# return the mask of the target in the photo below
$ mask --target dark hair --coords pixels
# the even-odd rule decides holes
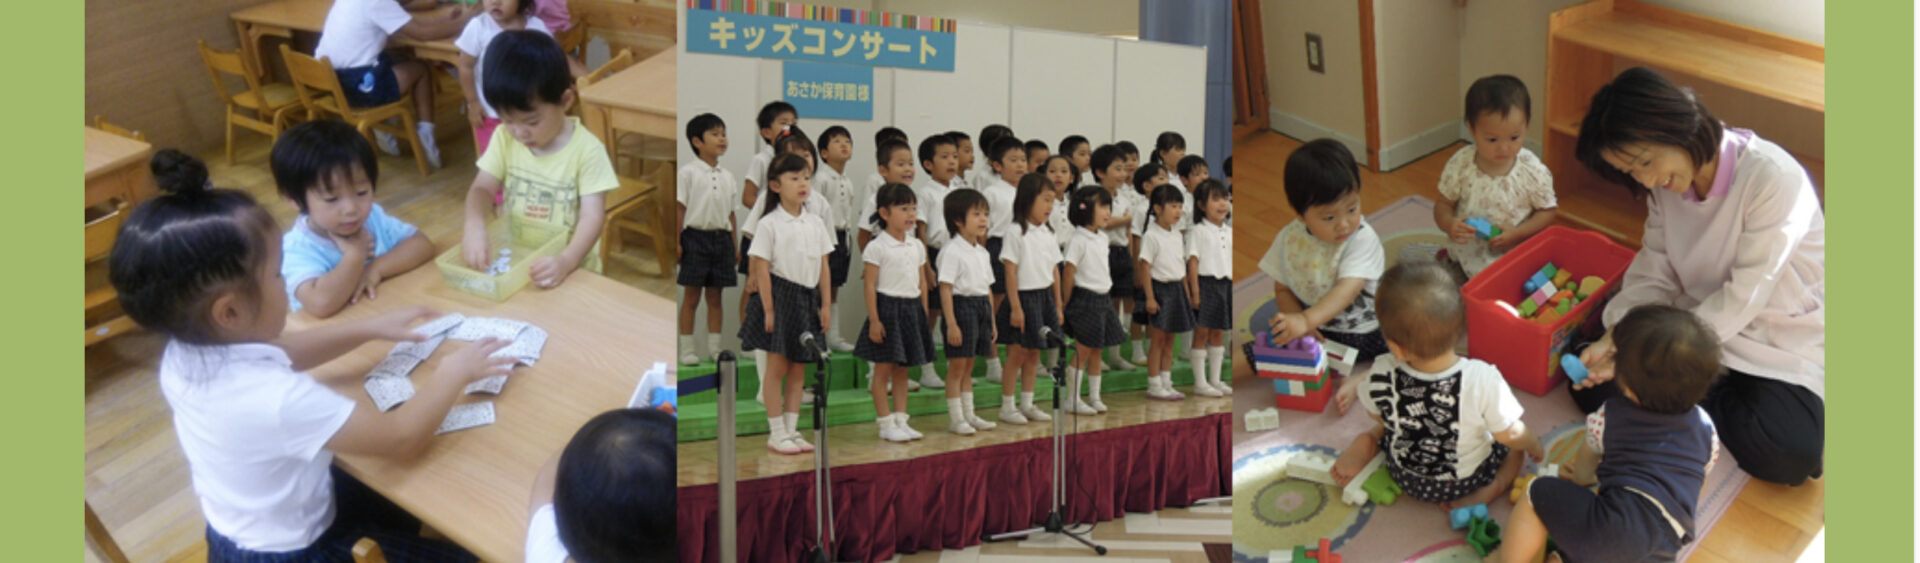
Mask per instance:
[[[275,142],[270,152],[270,166],[279,195],[293,201],[302,214],[309,212],[305,195],[311,191],[330,191],[337,186],[332,185],[335,173],[351,175],[351,168],[356,165],[365,173],[370,183],[377,186],[379,167],[377,157],[371,144],[351,125],[339,120],[329,119],[298,124],[284,131]],[[156,156],[153,163],[157,168],[160,159]]]
[[[902,142],[907,142],[909,138],[904,131],[896,127],[888,126],[876,131],[874,138],[876,145],[882,144],[889,140],[898,140]]]
[[[958,236],[960,224],[964,223],[969,212],[974,209],[991,210],[986,198],[977,190],[969,189],[957,189],[949,192],[945,197],[942,204],[944,217],[947,225],[948,232]]]
[[[1184,178],[1191,175],[1198,170],[1207,168],[1208,164],[1203,156],[1195,154],[1188,154],[1175,164],[1178,176]]]
[[[809,163],[813,169],[817,170],[819,165],[819,154],[818,150],[809,139],[801,128],[796,125],[777,135],[774,146],[776,154],[803,151],[808,153]]]
[[[520,0],[517,6],[516,14],[523,17],[533,13],[536,4],[536,0]],[[551,1],[549,0],[537,0],[540,1]]]
[[[1046,142],[1036,139],[1028,140],[1024,143],[1024,149],[1029,153],[1030,153],[1036,150],[1051,150]]]
[[[1404,262],[1388,270],[1379,280],[1376,307],[1382,337],[1400,347],[1415,360],[1434,358],[1454,348],[1465,320],[1464,304],[1459,287],[1447,269],[1436,262]]]
[[[1695,167],[1714,159],[1722,138],[1724,126],[1689,89],[1675,84],[1654,70],[1643,67],[1634,67],[1624,71],[1594,94],[1578,135],[1575,148],[1575,157],[1601,178],[1625,187],[1637,197],[1646,196],[1648,188],[1605,161],[1603,154],[1629,144],[1642,143],[1677,147],[1689,155]]]
[[[1204,215],[1200,210],[1215,198],[1231,198],[1231,190],[1225,183],[1216,178],[1209,178],[1192,187],[1194,209],[1190,212],[1196,225],[1205,220]],[[1230,211],[1227,217],[1231,217]]]
[[[1227,177],[1232,177],[1232,166],[1233,158],[1231,155],[1223,160],[1223,171]]]
[[[907,151],[909,158],[913,158],[914,150],[903,140],[893,139],[889,139],[880,143],[876,151],[876,155],[877,165],[883,167],[887,165],[893,155],[898,151]]]
[[[564,95],[574,85],[565,52],[551,35],[532,30],[509,30],[501,33],[489,42],[484,55],[482,94],[496,111],[533,111],[535,101],[556,105],[561,103]]]
[[[898,183],[886,183],[878,188],[875,193],[875,201],[876,207],[875,214],[869,218],[870,222],[877,225],[884,231],[887,227],[884,218],[880,215],[880,211],[889,207],[911,203],[917,203],[917,198],[912,188],[904,184]]]
[[[766,202],[759,214],[763,216],[775,208],[780,206],[781,199],[778,192],[770,189],[771,185],[782,174],[794,172],[806,173],[809,168],[807,161],[798,155],[776,151],[776,155],[769,163],[766,177],[769,185]]]
[[[1149,195],[1144,187],[1145,183],[1151,180],[1154,175],[1164,172],[1166,170],[1158,163],[1148,163],[1143,165],[1133,174],[1132,185],[1140,195]]]
[[[1080,174],[1078,167],[1073,164],[1071,159],[1061,154],[1054,154],[1044,161],[1035,171],[1044,175],[1047,169],[1055,159],[1065,162],[1069,170],[1070,176],[1070,188],[1078,185]]]
[[[918,148],[918,157],[923,169],[931,174],[931,168],[926,164],[933,161],[940,146],[948,146],[957,149],[957,143],[949,134],[936,134],[923,139]]]
[[[1640,406],[1656,412],[1674,414],[1685,412],[1704,399],[1715,381],[1722,373],[1720,344],[1717,333],[1701,319],[1689,311],[1663,305],[1642,305],[1633,309],[1615,325],[1613,339],[1616,346],[1615,372],[1621,384],[1633,392]]]
[[[1022,156],[1024,156],[1024,145],[1019,139],[1008,136],[1001,136],[995,140],[989,148],[988,157],[990,163],[1002,163],[1006,155],[1015,151],[1022,151]]]
[[[1140,232],[1135,234],[1144,235],[1156,222],[1157,209],[1162,205],[1168,203],[1185,203],[1185,198],[1178,188],[1170,184],[1163,184],[1155,189],[1149,197],[1149,206]]]
[[[685,133],[690,145],[698,154],[698,148],[693,145],[694,141],[702,137],[708,132],[718,129],[724,134],[726,126],[723,120],[714,113],[702,113],[688,122]]]
[[[265,291],[284,291],[277,287],[261,287],[254,275],[269,265],[271,240],[278,231],[274,220],[250,195],[236,190],[211,188],[204,163],[175,149],[162,149],[150,158],[151,173],[163,194],[138,206],[121,227],[108,260],[108,279],[118,294],[119,305],[136,323],[189,344],[217,344],[211,302],[232,290],[257,303]]]
[[[779,100],[775,100],[763,105],[756,117],[756,123],[759,129],[766,129],[772,127],[774,123],[782,114],[794,114],[797,120],[798,114],[797,109],[792,104]]]
[[[1114,145],[1121,153],[1122,156],[1132,156],[1136,157],[1140,154],[1136,145],[1129,141],[1123,141],[1116,142]]]
[[[1111,206],[1113,202],[1112,196],[1103,188],[1096,186],[1082,186],[1071,193],[1069,200],[1068,220],[1070,224],[1076,227],[1087,227],[1091,225],[1097,206]]]
[[[963,131],[955,130],[945,133],[945,135],[953,139],[956,144],[963,141],[971,142],[972,138],[969,134]]]
[[[1151,162],[1158,163],[1165,165],[1170,163],[1164,163],[1160,153],[1168,150],[1175,149],[1185,150],[1187,146],[1185,139],[1181,134],[1171,131],[1167,131],[1160,134],[1156,137],[1155,147],[1150,157]]]
[[[991,147],[1002,137],[1013,136],[1012,130],[1008,126],[997,124],[991,124],[982,128],[978,136],[979,144],[985,147]],[[988,160],[993,160],[990,156]]]
[[[608,411],[587,421],[559,454],[552,501],[559,537],[573,559],[583,563],[672,561],[676,552],[676,422],[673,416],[656,409],[639,408]]]
[[[833,125],[822,132],[818,137],[816,141],[816,148],[823,151],[829,145],[831,140],[838,137],[847,139],[851,148],[852,144],[852,139],[850,131],[843,126],[837,125]]]
[[[1086,137],[1077,134],[1068,136],[1061,140],[1057,146],[1059,151],[1064,154],[1071,154],[1076,147],[1091,145]]]
[[[1519,109],[1527,120],[1531,120],[1531,106],[1529,93],[1524,83],[1517,77],[1502,74],[1480,78],[1471,85],[1465,96],[1465,120],[1470,128],[1482,114],[1491,113],[1501,116],[1514,109]]]
[[[1122,151],[1116,145],[1102,145],[1093,151],[1090,157],[1091,170],[1097,181],[1104,181],[1107,168],[1115,162],[1123,159]]]
[[[1284,166],[1283,181],[1289,204],[1299,215],[1305,215],[1307,210],[1314,206],[1332,203],[1360,189],[1359,167],[1344,144],[1329,138],[1324,138],[1308,142],[1290,154]]]
[[[1029,225],[1028,218],[1037,199],[1043,195],[1049,188],[1049,184],[1043,174],[1029,173],[1020,178],[1017,189],[1013,206],[1013,221],[1019,225],[1022,234],[1026,233]]]

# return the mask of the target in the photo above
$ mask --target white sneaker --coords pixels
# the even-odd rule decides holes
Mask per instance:
[[[702,362],[702,359],[695,353],[690,351],[683,354],[680,358],[680,363],[683,365],[696,365]]]
[[[391,134],[380,130],[375,130],[376,144],[380,151],[390,156],[398,156],[400,152],[397,138]]]
[[[1007,398],[1001,407],[998,418],[1002,422],[1015,425],[1023,425],[1029,421],[1015,406],[1011,398]]]
[[[967,410],[964,415],[968,424],[978,430],[993,430],[997,425],[992,422],[979,417],[975,411]]]
[[[921,384],[913,379],[909,378],[907,381],[908,392],[912,392],[920,390]]]
[[[1086,404],[1091,406],[1097,413],[1103,414],[1108,412],[1108,407],[1097,397],[1090,398]]]
[[[798,448],[800,452],[809,452],[814,451],[815,447],[804,439],[798,430],[789,429],[787,437],[788,441],[794,446]]]
[[[1159,377],[1155,377],[1150,380],[1149,388],[1147,394],[1150,399],[1170,401],[1179,400],[1185,398],[1177,392],[1171,389],[1171,384]]]
[[[830,349],[840,352],[852,352],[855,348],[854,344],[847,342],[836,336],[830,336],[829,341]]]
[[[1135,369],[1135,365],[1127,361],[1119,351],[1117,347],[1114,347],[1112,355],[1112,361],[1107,363],[1107,369],[1103,371],[1123,371]]]
[[[1132,348],[1132,355],[1131,362],[1137,365],[1143,365],[1147,363],[1147,360],[1145,352],[1145,347],[1140,345],[1134,345]]]
[[[993,383],[1002,383],[1002,375],[1003,369],[1001,363],[989,362],[987,366],[986,375],[986,380]]]
[[[1163,394],[1169,397],[1169,400],[1184,400],[1187,396],[1175,389],[1171,381],[1171,375],[1167,374],[1159,377],[1160,386]]]
[[[1196,379],[1194,383],[1194,392],[1199,395],[1207,397],[1219,397],[1224,395],[1220,390],[1214,387],[1204,379]]]
[[[416,131],[420,141],[424,155],[433,170],[440,169],[442,164],[432,123],[422,122],[416,124]]]
[[[949,431],[954,434],[966,436],[974,435],[976,430],[964,414],[960,413],[950,413],[950,422]]]
[[[1070,401],[1064,408],[1064,412],[1071,414],[1092,415],[1099,414],[1099,411],[1082,399],[1076,397]]]
[[[919,381],[920,387],[935,389],[944,389],[945,385],[934,369],[929,366],[923,366],[921,370],[921,375]]]
[[[890,415],[877,418],[876,422],[879,424],[878,434],[883,441],[891,442],[903,443],[911,440],[911,437],[900,431],[894,418]]]
[[[899,430],[914,440],[924,439],[924,435],[911,427],[909,423],[909,416],[904,412],[897,412],[892,415]]]
[[[1020,408],[1020,413],[1029,420],[1041,422],[1051,421],[1052,417],[1046,413],[1035,407],[1030,406]]]

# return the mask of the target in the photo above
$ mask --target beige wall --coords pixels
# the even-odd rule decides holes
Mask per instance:
[[[1461,15],[1459,74],[1454,98],[1458,104],[1468,87],[1479,78],[1499,74],[1509,74],[1518,77],[1527,86],[1532,102],[1532,113],[1535,117],[1529,125],[1528,140],[1537,148],[1543,129],[1545,75],[1548,17],[1552,12],[1578,3],[1582,0],[1470,0]]]
[[[966,21],[1101,35],[1138,36],[1140,6],[1137,0],[908,0],[840,0],[817,3],[853,8],[862,8],[861,4],[869,4],[868,9],[899,13],[951,18]]]
[[[1648,3],[1676,9],[1755,28],[1802,40],[1824,44],[1824,0],[1643,0]]]
[[[1277,127],[1290,116],[1326,128],[1335,134],[1359,141],[1364,149],[1365,131],[1364,99],[1362,85],[1358,3],[1349,1],[1264,0],[1261,7],[1270,102]],[[1309,32],[1322,36],[1325,73],[1315,73],[1307,69],[1305,36]]]
[[[1458,25],[1460,14],[1451,2],[1421,0],[1417,1],[1388,1],[1376,3],[1375,19],[1380,141],[1383,150],[1459,119],[1463,90],[1457,89],[1461,56],[1461,44]]]
[[[155,146],[199,150],[224,143],[224,114],[195,46],[196,39],[204,39],[217,50],[236,49],[235,30],[227,14],[262,0],[209,0],[173,3],[166,9],[155,9],[153,3],[134,0],[85,0],[85,121],[102,114],[111,122],[144,133]]]

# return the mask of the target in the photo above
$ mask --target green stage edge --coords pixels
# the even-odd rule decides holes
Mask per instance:
[[[829,426],[849,425],[874,421],[877,416],[867,386],[867,363],[846,352],[836,352],[830,356],[830,376],[826,418]],[[717,390],[679,397],[677,440],[683,442],[717,439]],[[738,364],[738,392],[735,409],[736,417],[735,429],[738,436],[762,434],[768,432],[765,408],[754,399],[760,387],[750,352]],[[924,388],[909,394],[907,412],[914,417],[947,413],[945,389]],[[1103,373],[1103,394],[1147,389],[1148,375],[1144,368]],[[974,367],[975,382],[973,391],[976,409],[998,408],[1001,404],[1002,385],[984,380],[985,361],[977,361]],[[1177,358],[1171,368],[1173,384],[1192,400],[1198,398],[1191,393],[1193,378],[1186,361]],[[679,366],[678,379],[687,380],[712,374],[717,367],[711,361]],[[1035,382],[1035,403],[1049,409],[1054,382],[1043,373]],[[812,429],[811,406],[802,407],[799,427],[803,429]],[[1233,354],[1228,354],[1222,368],[1222,381],[1231,381]],[[946,365],[942,348],[936,370],[944,376]],[[815,383],[815,368],[808,367],[808,385]],[[908,377],[918,380],[920,369],[910,368]]]

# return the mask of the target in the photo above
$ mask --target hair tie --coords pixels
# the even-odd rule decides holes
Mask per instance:
[[[1082,209],[1086,209],[1088,207],[1088,203],[1084,202],[1082,202],[1078,204],[1078,208]]]

